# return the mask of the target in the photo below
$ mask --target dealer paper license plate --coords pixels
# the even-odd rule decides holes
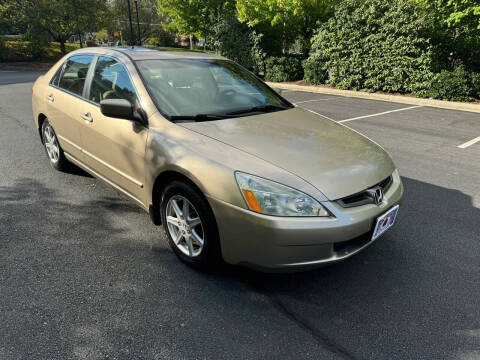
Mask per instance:
[[[396,205],[385,213],[379,217],[377,219],[373,234],[372,236],[372,240],[375,240],[394,224],[398,211],[400,205]]]

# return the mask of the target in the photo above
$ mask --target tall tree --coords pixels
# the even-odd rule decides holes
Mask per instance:
[[[416,0],[416,2],[422,5],[426,12],[433,20],[435,24],[434,28],[431,33],[432,41],[437,47],[444,62],[450,67],[454,67],[460,62],[467,66],[467,68],[480,72],[480,4],[479,0]]]
[[[333,12],[334,6],[339,0],[271,0],[267,1],[263,0],[237,0],[236,6],[239,20],[246,23],[252,27],[260,26],[264,29],[269,27],[275,30],[272,32],[281,36],[283,52],[287,46],[300,36],[304,39],[310,39],[319,22],[329,17]]]
[[[450,28],[463,27],[471,31],[476,30],[480,30],[480,2],[477,0],[416,0],[434,12],[441,21]]]
[[[11,28],[12,30],[12,25],[13,25],[12,21],[9,19],[11,15],[10,14],[11,3],[6,1],[7,0],[0,0],[0,35],[6,33],[8,33]]]
[[[103,21],[107,15],[107,0],[18,0],[11,2],[9,10],[13,15],[11,20],[22,27],[28,32],[44,32],[49,34],[53,40],[59,42],[62,53],[66,54],[65,42],[74,34],[82,33],[86,31],[94,31],[100,29]]]
[[[142,43],[152,36],[156,36],[161,32],[163,20],[158,14],[157,4],[157,0],[138,0],[138,14],[139,24],[137,24],[136,10],[134,0],[130,0],[131,5],[132,19],[134,26],[134,31],[133,42],[137,43],[140,38]],[[112,0],[110,3],[110,10],[112,15],[111,22],[108,27],[109,32],[117,31],[121,31],[124,38],[130,39],[130,31],[127,4],[127,0]]]
[[[223,0],[158,0],[158,11],[168,19],[168,23],[165,28],[177,34],[192,35],[196,35],[200,37],[209,38],[212,34],[214,24],[218,21],[220,14],[228,7],[234,6],[234,2]]]

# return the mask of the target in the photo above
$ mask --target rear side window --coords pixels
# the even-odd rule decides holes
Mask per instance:
[[[124,65],[111,57],[100,56],[97,61],[90,89],[89,100],[98,104],[100,101],[108,99],[125,99],[135,105],[137,98],[136,93],[128,72]]]
[[[93,56],[89,55],[76,55],[69,58],[64,66],[64,69],[59,80],[58,87],[77,95],[82,96],[89,67],[90,63],[92,62]]]
[[[59,68],[52,79],[50,83],[51,85],[58,86],[59,80],[63,69],[65,65],[65,63],[63,63]]]

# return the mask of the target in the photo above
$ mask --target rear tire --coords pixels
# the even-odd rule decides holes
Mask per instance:
[[[50,165],[55,169],[59,171],[64,171],[68,169],[69,162],[66,158],[62,149],[59,144],[58,139],[52,126],[47,117],[43,122],[41,132],[43,145],[44,143],[45,150],[50,161]]]
[[[174,181],[165,188],[161,197],[160,210],[163,228],[164,232],[173,251],[183,262],[195,267],[205,269],[215,267],[221,263],[221,255],[219,238],[215,218],[213,213],[207,201],[192,185],[179,181]]]

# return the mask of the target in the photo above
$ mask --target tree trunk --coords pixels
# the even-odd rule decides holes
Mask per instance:
[[[190,41],[190,50],[193,50],[193,35],[190,35],[189,39]]]
[[[83,48],[82,39],[81,34],[79,31],[78,34],[79,40],[80,48]]]
[[[61,53],[64,55],[66,54],[65,40],[63,38],[59,40]]]

